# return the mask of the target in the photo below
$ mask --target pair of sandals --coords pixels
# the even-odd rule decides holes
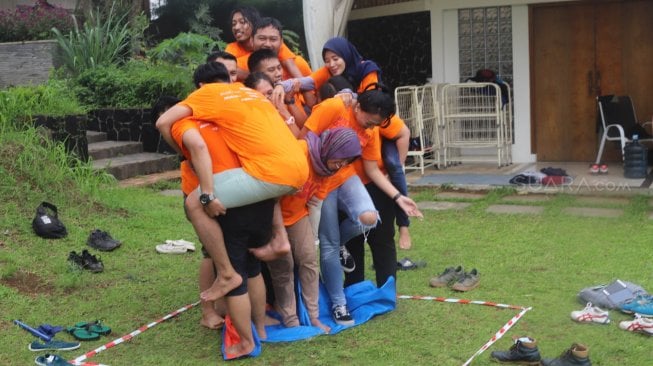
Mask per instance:
[[[86,341],[95,340],[99,339],[101,335],[107,335],[111,333],[111,328],[101,323],[101,321],[97,320],[90,322],[77,322],[74,326],[66,328],[66,331],[72,335],[76,339],[82,341]]]

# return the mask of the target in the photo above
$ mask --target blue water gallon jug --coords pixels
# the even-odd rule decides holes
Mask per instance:
[[[644,178],[647,176],[648,160],[648,153],[647,148],[640,143],[637,135],[633,135],[632,142],[626,144],[624,148],[624,177],[629,178]]]

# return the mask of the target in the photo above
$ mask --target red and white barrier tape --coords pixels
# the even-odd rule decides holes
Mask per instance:
[[[99,353],[131,339],[141,333],[181,313],[198,305],[200,301],[187,305],[170,313],[151,323],[144,325],[130,333],[114,340],[108,343],[82,355],[69,362],[75,365],[100,366],[106,366],[104,365],[85,362],[86,359],[94,356]]]
[[[469,365],[473,359],[482,353],[494,343],[501,338],[502,338],[505,333],[528,311],[533,308],[529,307],[525,308],[511,319],[503,326],[500,329],[489,341],[485,344],[472,356],[462,365],[464,366]]]
[[[521,306],[511,305],[492,302],[486,301],[482,301],[463,299],[447,298],[443,297],[423,296],[398,295],[398,299],[409,299],[424,300],[444,302],[452,303],[469,304],[474,304],[495,307],[512,309],[521,310],[526,307]]]
[[[462,365],[464,366],[470,365],[473,359],[482,353],[498,340],[528,311],[532,309],[532,307],[527,307],[484,301],[440,297],[426,296],[420,296],[398,295],[398,299],[409,299],[424,300],[464,304],[472,304],[488,306],[501,308],[522,310],[511,319],[484,345],[471,357]]]

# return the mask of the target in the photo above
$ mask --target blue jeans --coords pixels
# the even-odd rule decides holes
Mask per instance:
[[[389,177],[390,182],[397,188],[402,195],[407,195],[407,186],[405,173],[399,157],[399,153],[395,141],[387,139],[382,139],[382,157],[384,165]],[[399,206],[395,204],[396,218],[396,223],[399,227],[403,226],[408,227],[410,223],[407,215]]]
[[[340,246],[345,244],[349,240],[374,228],[376,224],[367,226],[360,223],[359,216],[365,212],[377,212],[369,194],[359,177],[355,175],[346,180],[341,186],[331,192],[323,201],[319,226],[320,267],[323,280],[333,306],[338,305],[346,305],[346,300],[343,288],[343,271],[340,263],[339,254]],[[346,213],[346,219],[340,223],[339,216],[339,211]]]

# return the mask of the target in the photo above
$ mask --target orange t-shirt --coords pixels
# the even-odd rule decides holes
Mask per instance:
[[[320,87],[332,76],[326,65],[311,74],[310,77],[314,80],[315,84],[315,90],[319,90]],[[357,93],[362,93],[365,89],[365,87],[369,85],[374,83],[378,83],[378,73],[375,71],[369,73],[363,78],[358,86]]]
[[[252,52],[245,49],[240,43],[236,42],[232,42],[226,46],[225,51],[233,55],[237,60],[237,67],[241,69],[249,71],[247,63],[249,56]],[[278,57],[280,61],[284,61],[289,59],[293,59],[297,56],[283,43],[282,43],[278,53]]]
[[[315,133],[319,135],[325,130],[337,127],[347,127],[352,129],[357,133],[362,149],[362,159],[377,161],[381,159],[379,128],[375,127],[371,129],[363,129],[358,123],[355,118],[353,108],[345,106],[341,98],[330,98],[315,106],[312,111],[304,126]],[[324,183],[320,189],[320,193],[326,197],[327,194],[338,187],[357,172],[351,164],[342,168],[333,175],[325,179]]]
[[[291,195],[286,195],[281,198],[280,203],[284,224],[286,226],[292,225],[304,217],[308,215],[309,211],[308,212],[307,202],[314,196],[319,199],[323,199],[327,197],[320,190],[320,188],[326,178],[316,174],[309,160],[308,143],[304,140],[300,140],[300,143],[305,154],[309,167],[309,178],[302,187],[295,193]]]
[[[210,83],[204,85],[189,95],[181,104],[190,108],[195,119],[216,124],[219,128],[229,149],[237,155],[244,170],[253,177],[268,183],[286,185],[298,188],[302,186],[308,177],[308,164],[298,141],[289,129],[273,105],[261,93],[245,87],[240,83]]]
[[[390,124],[385,128],[378,128],[380,137],[391,140],[395,139],[405,124],[401,118],[395,114],[390,120]],[[357,160],[352,164],[364,184],[366,184],[371,181],[365,172],[361,161]],[[385,173],[385,168],[383,164],[383,159],[377,160],[377,164],[382,172]]]
[[[180,164],[181,180],[181,189],[188,196],[199,184],[198,178],[191,164],[191,157],[190,153],[183,143],[183,137],[184,133],[191,129],[197,129],[204,140],[207,146],[212,162],[212,172],[215,174],[228,169],[237,168],[241,166],[238,156],[229,149],[221,133],[219,133],[219,127],[212,123],[202,122],[198,121],[192,117],[188,117],[176,122],[172,125],[171,132],[172,137],[177,145],[181,148],[182,154],[186,159]]]
[[[304,58],[300,56],[296,56],[294,60],[297,67],[302,75],[303,76],[310,76],[312,73],[312,71],[309,64],[308,63]],[[285,80],[293,78],[293,76],[287,71],[285,67],[283,67],[283,74],[282,79]]]

